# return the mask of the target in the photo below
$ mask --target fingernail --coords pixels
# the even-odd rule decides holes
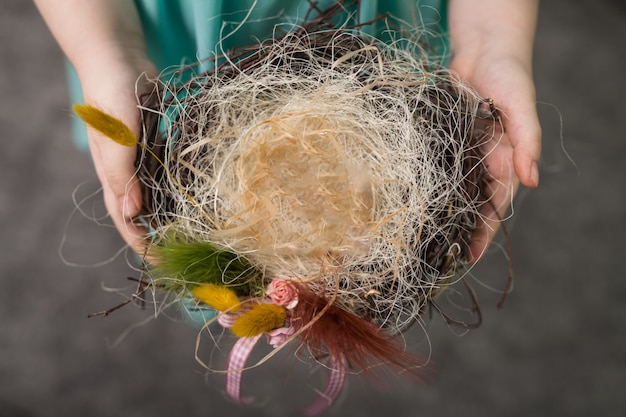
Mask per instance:
[[[538,166],[536,161],[533,161],[531,164],[530,176],[530,180],[533,185],[537,187],[539,180],[539,173]]]
[[[135,201],[127,195],[119,196],[120,206],[124,217],[132,217],[138,211],[138,207]]]

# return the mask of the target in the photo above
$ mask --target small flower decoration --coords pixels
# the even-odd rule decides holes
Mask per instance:
[[[273,279],[266,290],[266,295],[270,297],[273,303],[277,305],[282,306],[290,310],[296,307],[298,300],[298,295],[296,287],[287,280],[281,279]]]
[[[278,328],[266,333],[268,342],[272,347],[277,348],[281,346],[288,341],[290,337],[295,333],[295,329],[292,325],[288,327],[282,327]]]

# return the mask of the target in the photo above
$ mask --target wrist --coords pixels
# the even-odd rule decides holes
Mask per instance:
[[[449,17],[450,37],[453,59],[467,64],[480,58],[497,59],[505,59],[522,63],[529,71],[531,66],[538,4],[536,0],[450,0]]]
[[[112,58],[106,60],[100,65],[91,70],[87,67],[83,67],[87,71],[79,73],[79,79],[82,89],[84,102],[99,108],[124,122],[134,133],[138,134],[140,129],[139,122],[140,118],[139,107],[140,97],[154,86],[142,73],[146,73],[150,76],[155,73],[154,67],[150,61],[134,61],[132,65],[127,59],[120,59]]]
[[[101,81],[112,80],[120,74],[133,72],[136,76],[142,72],[153,68],[153,65],[148,58],[143,40],[130,40],[127,38],[123,41],[114,39],[102,40],[96,43],[91,47],[84,50],[77,51],[67,56],[76,71],[81,81],[87,81],[92,79]]]
[[[64,53],[78,74],[82,84],[86,83],[91,87],[103,82],[115,82],[115,76],[134,72],[135,79],[140,72],[152,67],[147,58],[144,35],[139,15],[133,1],[125,0],[35,0],[36,5]]]

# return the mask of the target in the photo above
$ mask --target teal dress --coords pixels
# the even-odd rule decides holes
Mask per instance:
[[[233,48],[248,45],[271,38],[275,28],[286,30],[302,22],[309,9],[310,2],[303,0],[135,0],[145,35],[148,55],[159,70],[200,62],[205,62],[199,67],[200,71],[209,69],[210,61],[205,59]],[[372,21],[376,17],[387,13],[412,28],[418,27],[432,50],[446,62],[449,51],[446,34],[447,30],[446,17],[446,0],[361,0],[358,7],[353,7],[337,17],[337,25],[348,21],[354,23]],[[68,63],[68,77],[72,103],[82,103],[82,94],[78,78]],[[85,126],[78,118],[73,118],[75,142],[79,148],[87,149],[87,138]],[[386,28],[381,21],[362,29],[372,35],[384,39]],[[317,0],[317,6],[321,11],[334,4],[336,0]]]

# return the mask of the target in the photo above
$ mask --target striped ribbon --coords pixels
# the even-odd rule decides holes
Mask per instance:
[[[243,369],[255,345],[262,336],[262,334],[252,337],[239,338],[230,352],[228,360],[228,371],[226,374],[226,392],[228,396],[236,402],[242,404],[249,404],[254,400],[251,398],[247,398],[243,399],[241,396],[241,385]]]
[[[240,404],[252,404],[253,398],[241,398],[241,388],[243,372],[250,354],[263,335],[261,334],[256,336],[239,338],[229,354],[226,377],[226,393],[231,399]],[[303,410],[304,414],[310,417],[317,417],[326,411],[340,395],[345,384],[346,376],[346,363],[345,358],[342,354],[340,357],[331,356],[329,360],[330,375],[325,387],[318,398]],[[275,330],[266,334],[269,343],[276,348],[284,343],[294,331],[292,327]],[[221,314],[218,320],[222,326],[229,328],[237,317],[237,314]]]
[[[329,365],[330,369],[330,375],[324,390],[317,399],[303,410],[304,414],[310,417],[317,417],[326,411],[334,402],[338,398],[342,391],[345,383],[346,375],[346,367],[345,358],[343,355],[338,358],[333,356],[330,357]]]

